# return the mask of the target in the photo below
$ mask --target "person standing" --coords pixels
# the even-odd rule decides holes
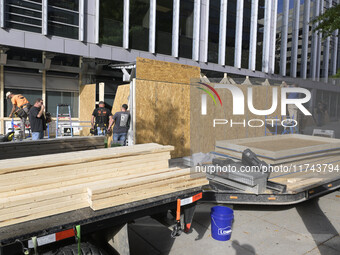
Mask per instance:
[[[94,130],[94,134],[97,135],[106,135],[106,133],[111,131],[111,129],[113,122],[112,114],[110,110],[106,108],[105,107],[105,103],[102,101],[99,102],[99,107],[94,110],[92,114],[91,122],[91,126]]]
[[[130,125],[130,113],[126,110],[128,109],[128,105],[127,104],[123,104],[120,112],[116,112],[113,117],[114,122],[113,133],[113,139],[112,144],[115,145],[121,145],[121,146],[125,145],[127,133],[129,129]]]
[[[31,105],[27,99],[23,96],[20,94],[14,94],[11,92],[7,92],[6,94],[6,98],[11,100],[12,105],[13,105],[9,118],[13,118],[12,117],[15,112],[16,114],[20,119],[20,126],[19,139],[21,140],[25,138],[25,126],[29,111],[30,111]]]
[[[37,98],[33,106],[30,110],[29,114],[29,118],[32,134],[32,140],[36,140],[43,139],[44,135],[44,130],[46,130],[46,122],[44,114],[44,110],[45,108],[43,104],[43,100],[41,98]]]

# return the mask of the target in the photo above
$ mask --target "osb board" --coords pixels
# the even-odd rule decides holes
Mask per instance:
[[[119,85],[117,89],[113,104],[112,111],[113,116],[116,112],[121,111],[121,106],[124,104],[128,104],[128,99],[130,92],[130,85],[128,84],[124,85]],[[108,138],[108,144],[111,144],[112,140],[112,133]],[[130,109],[130,106],[129,107]]]
[[[136,78],[138,79],[154,81],[169,82],[190,84],[191,79],[196,78],[200,78],[200,68],[198,67],[180,64],[154,60],[143,58],[138,57],[136,60]]]
[[[191,124],[191,153],[195,153],[202,152],[206,153],[215,150],[215,142],[221,140],[247,138],[256,137],[265,135],[265,126],[259,127],[249,127],[247,124],[250,119],[257,119],[265,122],[265,116],[260,116],[252,114],[248,109],[247,102],[247,92],[248,86],[242,85],[236,86],[243,91],[244,97],[244,115],[233,115],[233,101],[231,92],[227,89],[214,87],[221,98],[222,106],[220,104],[215,95],[215,98],[217,103],[216,106],[208,94],[207,97],[207,115],[201,115],[201,95],[205,93],[201,90],[197,89],[194,83],[191,87],[191,114],[190,118]],[[273,87],[269,86],[253,86],[253,102],[255,109],[261,110],[270,109],[272,102],[272,91]],[[226,125],[217,125],[213,127],[213,119],[225,119],[229,121]],[[280,115],[280,107],[279,104],[275,112],[268,117],[273,118]],[[234,124],[233,127],[230,126],[230,120],[232,119]],[[259,122],[253,122],[252,125],[259,125]],[[243,125],[243,121],[246,121],[246,126]],[[278,87],[278,94],[280,94],[280,90]],[[235,123],[242,123],[241,125]],[[209,84],[213,86],[215,84]]]
[[[91,117],[94,109],[95,108],[96,96],[96,84],[86,84],[88,85],[84,85],[80,86],[80,90],[79,109],[79,117],[80,121],[91,121]],[[81,137],[82,136],[88,136],[90,133],[90,128],[88,127],[84,127],[80,132]]]
[[[190,85],[150,81],[140,80],[136,79],[136,131],[136,142],[138,143],[155,142],[161,144],[169,144],[175,146],[175,150],[171,154],[172,157],[179,157],[188,156],[190,152],[190,103],[189,99],[190,89]]]
[[[221,149],[234,151],[241,152],[248,148],[255,152],[257,155],[271,159],[279,159],[298,156],[303,155],[320,152],[330,151],[340,149],[340,139],[336,139],[323,137],[312,136],[296,134],[291,134],[287,135],[269,136],[262,137],[221,141],[216,141],[216,147]]]

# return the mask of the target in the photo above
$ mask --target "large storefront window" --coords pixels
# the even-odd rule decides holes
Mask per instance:
[[[220,16],[220,8],[221,0],[217,0],[215,1],[211,1],[209,5],[209,26],[208,47],[208,62],[218,63],[219,45],[219,36]]]
[[[11,28],[28,31],[39,33],[41,33],[42,21],[42,1],[40,0],[22,1],[24,0],[5,0],[5,13],[6,27]]]
[[[193,30],[194,8],[194,0],[184,0],[180,1],[180,21],[179,42],[179,56],[184,58],[188,58],[191,59],[192,57],[192,52],[193,34]]]
[[[228,1],[227,12],[227,28],[226,35],[227,33],[226,43],[226,49],[225,64],[231,66],[235,65],[234,64],[235,45],[235,41],[236,21],[236,6],[237,2],[235,1]]]
[[[149,1],[137,0],[130,0],[130,25],[129,36],[130,48],[139,50],[148,51],[149,43],[149,23],[150,5]]]
[[[48,34],[75,39],[79,38],[78,37],[79,21],[79,0],[48,0]]]
[[[164,54],[171,55],[172,39],[172,28],[173,6],[173,0],[158,0],[157,2],[156,13],[156,52]]]
[[[263,43],[264,23],[264,16],[265,0],[261,0],[259,1],[258,10],[258,17],[257,34],[257,38],[256,57],[256,70],[261,71],[262,71],[262,59],[263,47]]]
[[[14,94],[21,94],[33,105],[36,99],[38,98],[42,98],[42,90],[23,89],[16,89],[6,88],[5,90],[5,94],[9,91],[10,91]],[[4,108],[5,117],[8,117],[12,109],[12,104],[10,99],[7,99],[5,103],[5,110]]]
[[[122,46],[123,40],[123,20],[124,0],[118,0],[114,1],[110,0],[100,0],[100,33],[99,37],[101,43],[106,44],[118,46]]]
[[[60,104],[67,104],[71,106],[71,114],[72,118],[77,118],[78,116],[79,102],[79,93],[75,92],[67,92],[51,91],[47,91],[46,100],[46,110],[51,113],[52,117],[56,117],[57,105]],[[67,108],[64,107],[59,109],[63,110],[62,111],[61,113],[66,113]]]

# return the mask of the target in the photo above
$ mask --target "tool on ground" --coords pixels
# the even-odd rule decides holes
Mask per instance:
[[[8,132],[6,135],[0,135],[0,142],[8,142],[13,140],[14,134],[15,132],[13,131]]]
[[[60,137],[65,136],[66,133],[73,137],[73,131],[71,115],[71,109],[70,105],[66,104],[59,104],[57,105],[56,124],[56,138]],[[61,108],[65,108],[69,111],[66,113],[60,113]],[[60,120],[62,120],[64,121],[60,123]],[[64,131],[68,131],[69,129],[69,133]],[[65,127],[66,129],[66,130],[64,129]]]

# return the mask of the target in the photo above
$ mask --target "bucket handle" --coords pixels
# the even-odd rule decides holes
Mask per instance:
[[[219,229],[224,229],[229,227],[221,228],[216,224],[216,223],[213,216],[211,216],[212,219],[215,226]]]

